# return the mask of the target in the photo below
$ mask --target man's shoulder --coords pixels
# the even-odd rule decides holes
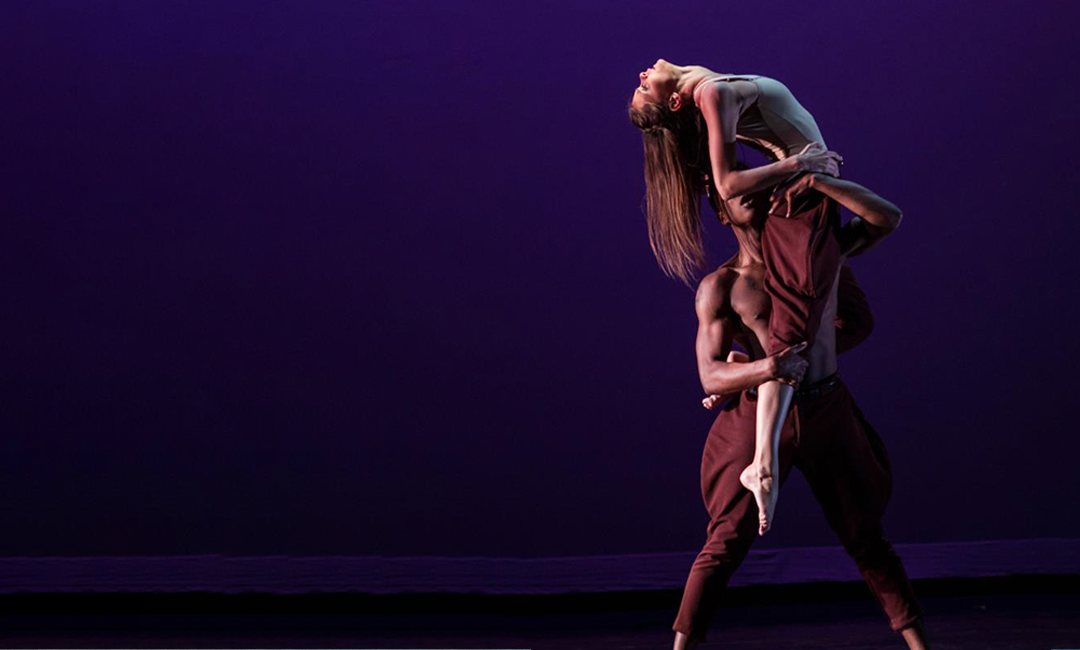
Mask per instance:
[[[740,274],[733,268],[725,264],[703,277],[699,283],[695,301],[699,308],[704,308],[713,312],[720,310],[728,302],[731,285]]]
[[[725,263],[713,271],[703,276],[699,284],[699,290],[703,287],[709,291],[723,291],[730,287],[730,284],[739,277],[739,271],[732,265]]]

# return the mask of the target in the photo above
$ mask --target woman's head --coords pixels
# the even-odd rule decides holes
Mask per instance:
[[[644,153],[648,231],[653,252],[664,272],[688,284],[702,265],[704,258],[699,211],[700,197],[705,188],[705,176],[710,169],[707,144],[707,134],[699,111],[682,101],[675,89],[678,71],[661,58],[653,67],[641,74],[641,86],[636,88],[627,108],[630,122],[642,131]]]
[[[649,105],[666,105],[674,111],[682,110],[688,104],[679,91],[679,81],[682,75],[680,68],[662,59],[658,59],[654,65],[646,70],[639,73],[638,78],[639,83],[635,90],[629,106],[638,111]]]

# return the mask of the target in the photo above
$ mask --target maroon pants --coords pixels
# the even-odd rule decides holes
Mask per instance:
[[[765,271],[765,288],[771,299],[772,306],[769,325],[769,338],[765,346],[766,354],[773,355],[804,340],[813,346],[833,282],[840,267],[840,247],[838,236],[840,225],[839,206],[835,201],[816,191],[811,191],[793,201],[791,218],[770,217],[765,220],[761,240]]]
[[[881,605],[894,631],[915,623],[921,612],[900,560],[884,536],[880,521],[891,492],[891,471],[883,443],[854,402],[844,383],[838,380],[836,386],[820,395],[797,396],[782,430],[780,448],[781,486],[795,465],[803,473],[831,526]],[[726,405],[708,433],[701,466],[701,490],[710,518],[706,542],[691,567],[673,630],[703,641],[722,592],[757,536],[758,522],[755,498],[739,483],[740,472],[754,460],[756,397],[745,391]]]

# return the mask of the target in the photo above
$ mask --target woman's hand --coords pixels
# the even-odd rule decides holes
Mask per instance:
[[[711,410],[723,399],[731,393],[709,395],[702,399],[702,406],[708,410]],[[749,356],[742,352],[735,350],[731,350],[727,357],[727,363],[746,363],[750,362]]]
[[[843,164],[843,158],[836,152],[827,150],[821,143],[814,142],[809,144],[798,154],[794,156],[799,171],[808,173],[800,173],[794,180],[778,185],[772,193],[769,215],[787,218],[791,217],[792,200],[813,188],[817,177],[823,175],[839,177],[839,166]]]
[[[735,350],[731,350],[728,355],[726,361],[729,363],[746,363],[750,362],[750,358],[746,353]]]
[[[796,155],[799,170],[827,174],[835,177],[839,177],[839,166],[844,162],[841,155],[833,151],[827,150],[823,144],[816,142],[812,142],[805,147],[802,152]]]
[[[702,399],[702,404],[704,408],[708,410],[712,410],[724,397],[724,395],[710,395]]]

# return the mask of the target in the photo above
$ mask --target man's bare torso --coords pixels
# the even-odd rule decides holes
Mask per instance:
[[[768,329],[771,310],[771,299],[764,287],[765,266],[758,262],[739,267],[737,255],[712,273],[716,275],[715,290],[718,294],[718,317],[725,319],[733,326],[735,342],[754,360],[766,357],[761,341],[768,340]],[[810,363],[804,382],[813,382],[828,376],[836,371],[836,334],[835,327],[838,283],[834,281],[829,301],[822,316],[822,323],[829,324],[818,328],[817,338],[803,355]]]

